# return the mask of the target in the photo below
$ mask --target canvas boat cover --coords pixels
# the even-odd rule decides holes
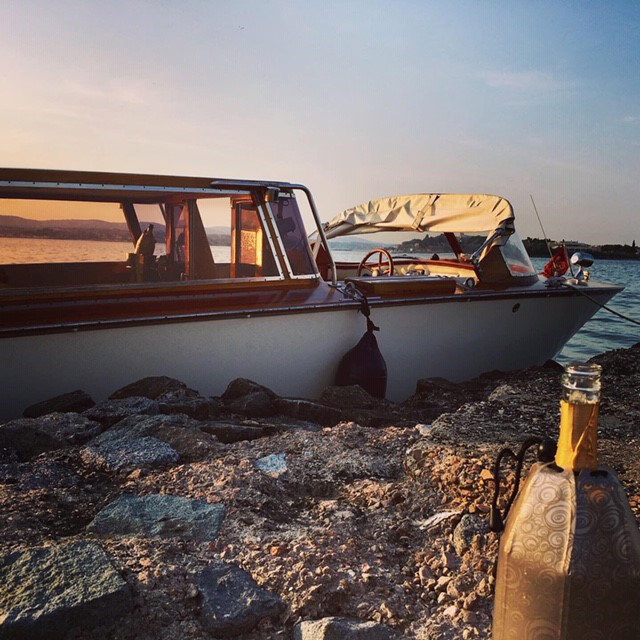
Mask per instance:
[[[483,194],[415,194],[389,197],[364,203],[346,210],[324,225],[324,230],[328,239],[347,235],[385,231],[421,231],[465,233],[492,231],[513,221],[514,215],[511,205],[507,200],[499,196]]]

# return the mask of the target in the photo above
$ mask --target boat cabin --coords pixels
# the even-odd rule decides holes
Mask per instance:
[[[48,238],[77,239],[77,255],[56,256],[53,261],[37,260],[9,264],[0,259],[0,289],[107,286],[156,288],[177,285],[201,284],[258,286],[263,283],[288,281],[293,284],[317,281],[320,277],[310,250],[294,191],[297,186],[283,183],[265,183],[170,177],[21,170],[0,170],[0,235],[35,239]],[[130,245],[120,260],[86,261],[86,239],[128,241]],[[205,228],[205,220],[214,220],[215,227]]]
[[[514,229],[512,208],[505,199],[487,195],[418,194],[372,201],[345,211],[328,223],[322,224],[310,193],[303,185],[288,183],[42,170],[0,169],[0,236],[31,239],[56,238],[75,239],[69,254],[48,259],[46,245],[37,259],[0,260],[0,294],[5,300],[17,296],[26,301],[47,295],[118,296],[182,295],[191,292],[214,292],[235,289],[275,291],[333,285],[333,295],[348,282],[366,296],[388,297],[453,295],[477,288],[504,288],[534,283],[538,278]],[[445,259],[407,254],[398,255],[388,240],[389,232],[442,232],[450,243],[451,255]],[[336,238],[381,233],[380,247],[372,244],[359,261],[334,261],[328,240]],[[124,241],[120,259],[86,259],[87,240]],[[472,255],[463,254],[457,234],[482,231],[489,235]],[[308,240],[297,198],[307,202],[316,227]],[[305,303],[315,304],[310,293]]]

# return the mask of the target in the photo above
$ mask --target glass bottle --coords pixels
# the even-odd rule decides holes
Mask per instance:
[[[601,383],[600,379],[602,370],[601,365],[593,364],[571,363],[566,366],[562,379],[561,419],[558,446],[555,462],[559,467],[576,471],[587,469],[597,469],[597,427],[599,411]]]

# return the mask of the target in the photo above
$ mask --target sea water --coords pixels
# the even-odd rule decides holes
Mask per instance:
[[[130,242],[116,242],[0,237],[0,264],[40,262],[89,261],[106,261],[125,260],[127,254],[133,250]],[[627,348],[640,341],[640,327],[601,309],[594,316],[567,344],[557,358],[559,362],[582,361],[605,351],[618,348]],[[613,298],[608,305],[615,310],[640,322],[640,261],[597,260],[589,270],[592,279],[623,285],[625,290]],[[364,251],[334,251],[335,260],[359,261],[364,256]],[[215,260],[219,262],[229,262],[230,247],[214,245],[211,249]],[[535,257],[532,261],[537,270],[541,271],[547,259]],[[164,247],[159,242],[156,246],[156,255],[164,253]]]

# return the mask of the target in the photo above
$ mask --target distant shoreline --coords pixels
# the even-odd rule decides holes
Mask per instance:
[[[74,240],[104,242],[132,242],[128,232],[112,229],[28,229],[4,228],[0,227],[0,238],[42,239],[61,240]],[[583,243],[571,242],[567,244],[567,249],[570,255],[576,251],[583,251],[591,254],[594,258],[600,259],[640,261],[640,253],[636,247],[632,245],[605,244],[592,246]],[[424,239],[405,242],[398,246],[394,250],[416,253],[428,253],[448,250],[439,237],[429,237]],[[547,246],[543,239],[527,238],[522,241],[531,258],[545,258],[549,257]],[[230,246],[230,236],[223,234],[208,234],[209,244],[213,246]],[[165,238],[156,238],[156,242],[163,244]],[[558,246],[559,242],[549,241],[552,247]],[[366,247],[354,246],[352,250],[365,249]],[[343,247],[334,247],[339,250]]]

